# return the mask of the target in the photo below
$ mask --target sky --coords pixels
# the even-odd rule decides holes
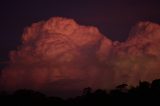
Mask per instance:
[[[0,14],[1,12],[0,19],[0,58],[1,56],[0,61],[6,61],[8,56],[8,52],[13,49],[17,48],[17,45],[20,44],[21,38],[21,36],[26,26],[30,26],[32,23],[37,22],[41,20],[46,20],[51,17],[57,16],[61,16],[75,19],[77,22],[83,25],[94,25],[98,27],[102,33],[108,37],[113,40],[124,41],[127,37],[131,27],[132,26],[137,22],[143,20],[154,21],[152,22],[160,23],[160,18],[159,20],[160,14],[160,1],[158,0],[83,0],[46,0],[12,0],[14,1],[8,0],[1,0],[0,3]]]
[[[160,74],[155,74],[159,68],[159,49],[155,49],[159,47],[159,37],[160,11],[160,0],[83,0],[33,0],[16,0],[12,1],[6,0],[1,0],[0,3],[0,46],[0,69],[3,69],[6,63],[10,64],[3,70],[2,80],[7,80],[9,84],[13,84],[9,81],[15,80],[14,85],[18,84],[21,86],[27,86],[23,84],[26,80],[27,85],[31,79],[35,88],[40,86],[46,87],[45,84],[50,86],[49,81],[56,81],[57,72],[63,75],[61,75],[64,79],[62,80],[58,78],[58,82],[54,82],[53,85],[60,86],[66,81],[70,82],[81,81],[81,79],[71,80],[69,79],[80,78],[84,79],[89,78],[86,83],[81,85],[86,85],[102,75],[101,81],[95,84],[101,83],[95,86],[107,86],[103,84],[106,80],[112,81],[110,79],[125,81],[135,82],[135,76],[139,79],[150,79],[157,78]],[[141,71],[144,67],[147,70],[155,70],[151,73],[154,76],[148,77],[150,71],[142,72]],[[21,72],[23,80],[24,77],[24,82],[19,82],[19,79],[16,78]],[[120,71],[117,77],[114,72],[118,69],[124,70],[124,72]],[[50,71],[56,79],[48,79],[52,76],[46,78],[46,76],[50,75]],[[113,78],[106,79],[106,75],[113,75]],[[66,67],[71,75],[67,78],[68,73],[65,71]],[[55,16],[63,17],[65,18],[50,18]],[[62,54],[62,58],[58,58],[54,58]],[[85,68],[85,73],[81,72],[82,68]],[[28,75],[33,77],[29,80],[27,79]],[[61,35],[71,35],[66,38]],[[42,72],[36,71],[40,68],[42,68]],[[143,63],[146,59],[147,67]],[[127,37],[130,35],[137,36],[135,37]],[[65,29],[64,30],[65,25],[70,25]],[[154,23],[146,22],[141,22],[144,21],[150,21]],[[130,65],[135,68],[131,69],[130,70]],[[37,76],[41,77],[43,78],[39,80]],[[50,36],[50,31],[54,36]],[[73,47],[78,45],[78,49]],[[38,22],[40,23],[33,25],[32,24]],[[113,41],[121,41],[117,43]],[[56,44],[58,45],[58,49],[56,48]],[[130,31],[131,28],[135,30]],[[75,32],[71,33],[74,29]],[[85,38],[81,37],[85,35]],[[70,41],[66,40],[70,38]],[[141,56],[138,59],[137,56]],[[33,65],[29,64],[33,62]],[[76,72],[72,71],[76,69]],[[93,69],[93,72],[89,71]],[[103,70],[107,70],[104,73]],[[35,30],[39,32],[34,32]],[[139,78],[139,73],[141,74]],[[96,76],[94,77],[95,72]],[[135,28],[131,27],[135,26]]]

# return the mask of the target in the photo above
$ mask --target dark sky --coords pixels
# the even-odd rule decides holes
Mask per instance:
[[[146,21],[144,20],[152,21],[158,23],[160,23],[160,0],[89,0],[71,0],[16,0],[1,0],[0,3],[0,60],[1,68],[3,63],[3,62],[7,60],[7,57],[10,50],[14,50],[20,43],[21,36],[24,28],[27,26],[31,25],[32,23],[37,22],[41,20],[46,20],[51,17],[56,16],[60,16],[72,18],[76,20],[79,24],[88,25],[94,25],[98,27],[102,33],[111,38],[109,39],[122,41],[126,39],[129,31],[131,27],[132,26],[139,21]]]

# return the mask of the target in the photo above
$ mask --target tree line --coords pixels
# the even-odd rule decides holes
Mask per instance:
[[[48,96],[42,93],[36,91],[25,89],[18,90],[11,94],[8,94],[8,93],[4,91],[0,92],[0,106],[60,106],[86,106],[117,106],[115,105],[124,106],[128,106],[147,105],[160,105],[160,79],[156,79],[150,83],[146,81],[139,82],[139,85],[135,87],[130,87],[126,84],[123,84],[119,85],[115,88],[109,91],[98,89],[94,91],[89,87],[84,89],[81,95],[71,98],[65,99],[59,98],[61,97]]]

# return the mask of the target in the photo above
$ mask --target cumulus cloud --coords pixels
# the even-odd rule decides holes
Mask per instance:
[[[127,41],[121,43],[115,42],[112,52],[112,56],[111,60],[112,60],[111,64],[113,65],[114,69],[115,70],[120,71],[117,75],[116,79],[117,78],[120,77],[120,79],[124,79],[123,81],[127,82],[130,84],[137,84],[139,80],[145,80],[150,81],[160,77],[160,70],[159,72],[160,66],[159,67],[160,59],[160,25],[149,22],[141,22],[137,24],[132,28]]]
[[[3,69],[0,79],[0,83],[1,89],[10,90],[14,90],[22,88],[27,88],[51,93],[52,92],[64,92],[80,90],[84,88],[89,86],[93,88],[99,88],[108,89],[122,83],[137,84],[139,80],[147,80],[149,81],[160,77],[160,58],[160,25],[149,22],[141,22],[134,26],[131,31],[128,38],[125,42],[112,41],[102,34],[99,31],[96,27],[92,26],[86,26],[78,25],[74,20],[65,18],[58,17],[54,17],[46,21],[38,22],[27,28],[25,30],[22,36],[22,45],[19,46],[17,50],[10,52],[10,61],[7,67]]]

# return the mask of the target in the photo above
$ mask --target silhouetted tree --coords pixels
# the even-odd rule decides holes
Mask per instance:
[[[86,88],[84,88],[83,91],[83,95],[90,95],[92,91],[92,88],[88,87]]]
[[[0,105],[9,106],[13,105],[18,106],[60,106],[58,105],[65,106],[87,106],[85,105],[94,106],[100,106],[102,105],[111,106],[121,105],[126,106],[135,105],[133,106],[140,105],[149,105],[147,104],[156,105],[160,105],[159,99],[160,97],[160,79],[156,79],[158,80],[154,80],[151,84],[148,82],[144,81],[140,81],[138,86],[129,88],[128,85],[124,84],[122,84],[118,86],[114,89],[108,92],[105,90],[100,89],[93,91],[92,90],[90,87],[84,89],[82,95],[74,98],[72,98],[65,100],[61,98],[57,97],[48,97],[45,95],[39,92],[31,90],[24,89],[13,92],[15,93],[9,94],[6,92],[1,92],[0,95]]]
[[[151,88],[156,89],[160,89],[160,79],[155,79],[157,80],[153,80],[151,84]]]

